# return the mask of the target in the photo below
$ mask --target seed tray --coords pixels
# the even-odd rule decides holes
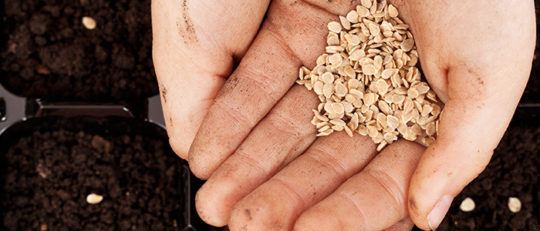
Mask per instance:
[[[176,230],[218,230],[203,223],[197,215],[194,209],[194,194],[202,182],[198,180],[190,173],[187,163],[176,156],[169,147],[163,121],[159,96],[150,97],[146,102],[134,105],[95,104],[84,102],[54,102],[46,100],[19,97],[12,94],[0,85],[0,144],[2,172],[2,186],[6,185],[12,174],[8,170],[18,166],[8,166],[10,162],[21,164],[5,158],[12,148],[27,137],[36,137],[46,136],[44,140],[50,139],[52,135],[60,133],[61,137],[70,136],[93,137],[89,146],[100,146],[100,143],[112,143],[114,151],[115,139],[131,139],[137,145],[133,137],[143,137],[138,142],[143,143],[148,139],[154,139],[147,142],[160,142],[157,148],[152,146],[150,150],[156,149],[155,152],[167,155],[168,161],[176,162],[175,168],[180,177],[176,191],[182,198],[178,201],[180,206],[175,218]],[[82,203],[81,208],[87,208],[83,199],[79,195],[65,203]],[[147,172],[149,167],[156,168],[142,163],[136,168],[141,172]],[[125,153],[130,151],[129,144],[120,147],[119,153]],[[75,177],[86,170],[82,168],[80,173],[65,176],[68,177]],[[134,113],[129,106],[140,106]],[[35,174],[35,169],[30,168],[28,174]],[[75,155],[71,152],[66,152],[66,158],[70,158],[70,154]],[[154,169],[165,173],[168,169]],[[73,146],[84,149],[84,145]],[[99,151],[88,151],[99,155]],[[2,210],[0,214],[5,215],[7,211]],[[2,194],[4,199],[10,195]],[[67,138],[67,142],[76,142]],[[177,199],[170,199],[173,204]],[[44,146],[51,145],[44,142]],[[59,152],[66,151],[60,148]],[[39,166],[38,162],[32,165]],[[3,229],[8,229],[0,224]],[[139,113],[143,110],[147,113]],[[56,151],[56,147],[50,150]]]

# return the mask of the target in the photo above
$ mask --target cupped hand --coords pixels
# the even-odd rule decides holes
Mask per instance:
[[[270,0],[248,1],[237,0],[215,1],[158,0],[152,0],[153,57],[155,69],[158,79],[162,104],[168,133],[173,150],[183,159],[187,159],[188,151],[200,125],[215,97],[234,68],[235,64],[242,58],[256,34],[265,13]]]
[[[256,38],[208,111],[189,153],[190,166],[196,175],[209,180],[197,195],[198,211],[207,222],[216,225],[230,224],[232,228],[291,228],[295,223],[298,230],[318,230],[322,227],[368,229],[380,229],[406,217],[407,206],[413,221],[423,229],[434,228],[440,223],[453,197],[484,168],[508,124],[526,82],[530,68],[535,36],[533,2],[529,1],[425,1],[415,0],[391,2],[401,11],[401,18],[410,25],[416,40],[423,70],[429,83],[445,103],[437,140],[423,153],[418,166],[413,154],[404,156],[412,159],[400,159],[400,154],[422,152],[419,148],[405,142],[399,142],[388,147],[370,162],[374,154],[372,142],[358,135],[349,139],[340,133],[317,141],[307,149],[315,139],[315,129],[310,123],[311,111],[317,104],[317,98],[305,89],[293,85],[300,66],[314,67],[317,56],[323,53],[327,23],[354,8],[358,1],[291,1],[272,1],[266,20]],[[189,120],[199,119],[205,113],[181,104],[166,106],[174,110],[202,113]],[[178,80],[176,85],[162,84],[170,89],[184,84],[185,80]],[[188,102],[194,101],[178,90],[177,96]],[[183,132],[173,126],[170,133]],[[174,26],[168,33],[178,33]],[[380,167],[375,171],[370,170],[372,165]],[[183,87],[189,93],[192,86]],[[173,70],[187,70],[177,67]]]

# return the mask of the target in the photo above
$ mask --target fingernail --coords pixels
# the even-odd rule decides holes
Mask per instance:
[[[453,197],[448,195],[444,195],[438,202],[427,216],[428,224],[431,230],[435,230],[440,224],[444,218],[449,209],[450,206],[453,200]]]

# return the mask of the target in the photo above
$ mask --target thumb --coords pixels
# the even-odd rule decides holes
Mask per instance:
[[[437,139],[424,153],[411,180],[408,204],[411,217],[417,226],[425,230],[429,229],[433,230],[438,227],[447,212],[454,197],[469,183],[480,174],[487,165],[495,149],[503,135],[510,121],[524,87],[530,68],[530,63],[525,65],[524,70],[515,71],[513,76],[518,78],[506,78],[487,72],[481,75],[477,73],[471,73],[469,68],[453,68],[448,72],[449,86],[453,88],[460,89],[459,93],[450,91],[450,98],[446,103],[440,119]],[[504,81],[500,79],[511,79]]]
[[[460,31],[459,39],[447,40],[447,53],[444,57],[439,72],[428,72],[428,78],[445,80],[445,88],[448,98],[440,118],[437,139],[424,153],[411,179],[408,197],[408,207],[411,218],[418,227],[425,230],[438,228],[454,198],[464,187],[481,173],[488,163],[511,119],[530,73],[535,42],[535,28],[532,1],[511,1],[517,3],[508,9],[508,1],[500,1],[507,11],[503,17],[497,14],[504,11],[492,10],[483,11],[482,17],[468,27],[478,33]],[[484,31],[479,28],[490,28]],[[443,76],[437,76],[440,72]]]
[[[210,2],[206,1],[174,0],[152,1],[153,62],[159,85],[162,105],[171,147],[182,159],[187,159],[187,154],[196,133],[209,107],[234,67],[234,59],[241,59],[256,34],[267,8],[269,0],[257,1],[247,1],[237,0]]]

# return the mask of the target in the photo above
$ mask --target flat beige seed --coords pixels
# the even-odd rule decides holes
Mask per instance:
[[[357,11],[352,10],[354,11],[350,11],[346,16],[347,20],[350,20],[348,21],[352,23],[356,23],[358,22],[358,18],[359,16],[357,12]]]
[[[337,22],[333,21],[329,23],[328,24],[327,28],[328,26],[329,31],[336,33],[340,33],[342,29],[342,26]]]
[[[91,17],[87,16],[83,16],[85,17],[82,17],[82,23],[85,28],[89,30],[91,30],[95,29],[97,25],[96,20]]]
[[[353,51],[349,57],[349,59],[353,60],[354,61],[358,61],[366,55],[364,50],[355,50],[354,53]]]
[[[394,18],[398,16],[399,14],[397,8],[395,7],[391,4],[388,7],[388,13],[390,17]]]
[[[388,115],[387,118],[387,125],[389,128],[396,129],[399,125],[399,119],[396,117],[392,115]]]
[[[374,75],[376,73],[376,69],[374,65],[372,64],[364,64],[366,65],[362,65],[362,70],[365,75]]]
[[[333,67],[337,67],[342,64],[343,59],[341,55],[337,53],[335,54],[334,54],[328,57],[328,59],[330,63]]]
[[[87,195],[86,199],[87,203],[92,204],[98,204],[103,200],[103,196],[98,194],[90,193],[92,194]]]
[[[371,15],[369,9],[363,6],[359,5],[356,8],[357,13],[360,18],[364,18],[369,16]]]
[[[362,6],[368,9],[371,8],[372,4],[372,1],[370,0],[361,0],[361,2]]]
[[[318,95],[322,95],[323,94],[323,90],[324,84],[322,81],[318,81],[314,83],[313,88],[314,92]]]
[[[368,26],[369,32],[370,30],[371,35],[375,36],[379,35],[381,31],[379,25],[375,23],[370,23]]]
[[[356,45],[360,44],[361,41],[360,40],[359,36],[350,34],[347,34],[344,36],[347,41],[350,45]]]
[[[325,73],[321,75],[321,80],[326,84],[331,84],[333,83],[335,79],[333,74],[330,72],[325,72]]]
[[[383,79],[378,79],[375,83],[375,85],[376,89],[379,94],[379,95],[383,96],[384,95],[388,92],[389,86],[385,80]]]
[[[383,148],[384,150],[384,148],[387,144],[387,142],[385,141],[383,141],[378,145],[376,150],[379,151],[381,151]]]
[[[338,82],[335,85],[335,95],[341,98],[345,97],[346,93],[347,95],[348,90],[343,83],[335,81]]]
[[[411,50],[412,50],[412,49],[414,45],[414,40],[412,39],[408,39],[404,40],[401,44],[401,49],[402,49],[407,52]]]
[[[332,84],[324,84],[323,89],[323,93],[326,98],[330,98],[334,92],[334,85]]]
[[[460,207],[459,207],[461,211],[466,212],[470,212],[474,210],[475,208],[475,202],[469,197],[467,197],[461,202]]]
[[[374,104],[377,99],[376,98],[377,96],[373,93],[368,93],[364,95],[364,104],[368,106],[372,105],[373,104]]]
[[[344,114],[345,110],[344,106],[342,105],[344,104],[338,103],[333,103],[332,106],[333,110],[336,114],[340,115]]]
[[[522,205],[520,200],[516,197],[509,197],[508,203],[508,207],[509,209],[512,213],[518,213],[521,209]]]
[[[347,134],[351,137],[353,136],[352,130],[347,126],[345,126],[344,129]]]
[[[339,45],[340,43],[339,36],[335,33],[332,32],[328,34],[327,39],[327,45]],[[317,61],[317,65],[321,65],[323,63],[319,63],[319,61]]]
[[[349,30],[351,29],[351,22],[344,17],[343,16],[339,16],[340,21],[342,26],[343,26],[344,29]]]
[[[396,69],[391,68],[393,69],[386,69],[382,72],[381,77],[385,79],[389,79],[389,78],[394,75],[399,71]]]

